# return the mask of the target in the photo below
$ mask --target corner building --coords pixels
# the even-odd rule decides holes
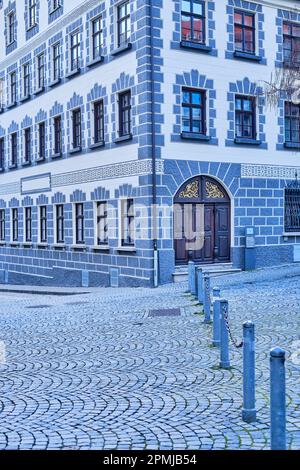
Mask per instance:
[[[156,283],[171,282],[173,274],[186,266],[189,258],[200,264],[225,264],[244,269],[246,227],[254,227],[256,267],[300,261],[300,193],[297,180],[300,140],[299,105],[281,99],[276,110],[267,109],[261,87],[275,69],[300,60],[300,8],[295,1],[273,0],[252,2],[241,0],[129,0],[125,1],[73,0],[1,0],[0,5],[0,199],[0,281],[8,283],[77,286],[151,286]],[[184,207],[196,214],[198,204],[204,206],[204,248],[191,250],[184,236]],[[174,234],[174,218],[179,220],[179,233]],[[179,210],[173,212],[174,203]]]

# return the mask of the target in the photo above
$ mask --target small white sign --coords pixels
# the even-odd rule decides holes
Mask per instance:
[[[41,192],[46,191],[51,191],[51,173],[46,173],[48,174],[44,174],[21,179],[21,194],[29,194]]]

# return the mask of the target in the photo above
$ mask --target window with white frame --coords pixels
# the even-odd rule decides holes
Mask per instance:
[[[17,165],[17,150],[18,140],[18,136],[17,132],[11,134],[11,165],[12,167],[16,167]]]
[[[130,3],[128,0],[117,5],[117,46],[120,47],[124,46],[129,43],[131,30],[130,11]]]
[[[39,151],[38,156],[38,160],[44,160],[46,156],[46,126],[44,121],[38,124],[38,149]]]
[[[0,171],[3,170],[4,170],[5,164],[5,141],[4,137],[1,137],[0,140]]]
[[[36,24],[36,9],[37,3],[36,5],[36,0],[28,0],[28,29],[29,29],[33,28]]]
[[[64,206],[63,204],[59,204],[55,206],[55,242],[58,244],[63,244],[64,242]]]
[[[24,210],[25,221],[24,228],[24,241],[27,242],[32,242],[32,208],[30,207],[25,207]]]
[[[23,97],[28,97],[30,93],[30,67],[29,63],[27,63],[23,65]]]
[[[61,5],[61,4],[60,0],[51,0],[51,13],[58,9]]]
[[[122,199],[121,202],[121,246],[134,246],[135,240],[135,231],[134,208],[134,200],[131,198],[127,199]]]
[[[95,102],[94,103],[94,142],[95,144],[99,143],[104,142],[104,103],[102,99]]]
[[[53,80],[56,81],[60,79],[60,43],[57,43],[52,46],[52,66]]]
[[[72,111],[72,124],[73,144],[73,149],[77,149],[81,148],[82,142],[81,113],[81,109],[79,108]]]
[[[15,40],[15,22],[16,18],[15,17],[15,13],[12,11],[11,13],[10,11],[7,17],[8,36],[8,45],[12,44]]]
[[[42,243],[47,243],[47,206],[40,206],[39,209],[39,242]]]
[[[5,241],[5,222],[6,224],[5,215],[5,209],[1,209],[0,212],[0,241]]]
[[[77,30],[70,35],[70,70],[73,71],[79,69],[80,53],[80,32]]]
[[[103,17],[99,16],[98,17],[93,19],[91,22],[91,36],[92,56],[93,60],[99,59],[101,57],[103,44],[103,33],[102,18]]]
[[[16,103],[17,99],[17,78],[16,71],[14,71],[10,73],[9,79],[10,83],[9,82],[10,88],[10,104],[12,104]]]
[[[45,82],[45,53],[43,52],[37,56],[37,89],[40,90],[44,88]]]
[[[24,163],[30,163],[31,161],[31,128],[29,127],[24,130]]]
[[[76,245],[80,245],[85,243],[84,228],[84,204],[82,203],[76,203],[74,208],[75,224],[75,240],[74,240]]]
[[[96,215],[96,245],[100,246],[103,245],[107,245],[108,243],[108,232],[107,215],[108,217],[107,208],[107,202],[105,201],[98,201],[95,203]]]
[[[19,212],[18,208],[12,208],[11,211],[11,241],[14,242],[18,242],[18,238],[19,236],[18,232],[19,228]]]

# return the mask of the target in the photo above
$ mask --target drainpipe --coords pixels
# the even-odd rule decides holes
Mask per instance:
[[[152,6],[152,0],[148,0],[149,2],[149,14],[150,36],[150,71],[151,93],[151,148],[152,170],[152,216],[153,238],[153,287],[158,287],[158,254],[157,231],[157,196],[156,173],[156,144],[155,121],[155,105],[154,68],[154,59],[153,36]]]

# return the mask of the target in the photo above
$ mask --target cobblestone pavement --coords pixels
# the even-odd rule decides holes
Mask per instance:
[[[186,284],[170,285],[155,289],[99,289],[91,294],[71,296],[40,296],[28,294],[0,293],[0,338],[5,346],[6,354],[0,366],[0,449],[7,449],[250,449],[269,449],[269,349],[277,344],[287,349],[287,419],[289,448],[300,449],[300,369],[295,353],[299,350],[300,312],[299,268],[290,267],[255,273],[234,275],[213,280],[222,287],[222,295],[230,300],[230,318],[236,337],[241,337],[243,320],[253,320],[256,325],[257,351],[257,399],[258,421],[252,426],[241,421],[242,392],[241,369],[241,351],[231,349],[232,370],[221,370],[218,366],[218,349],[210,347],[212,326],[204,324],[200,309],[189,295],[185,294]],[[149,317],[149,309],[181,308],[181,316]]]

